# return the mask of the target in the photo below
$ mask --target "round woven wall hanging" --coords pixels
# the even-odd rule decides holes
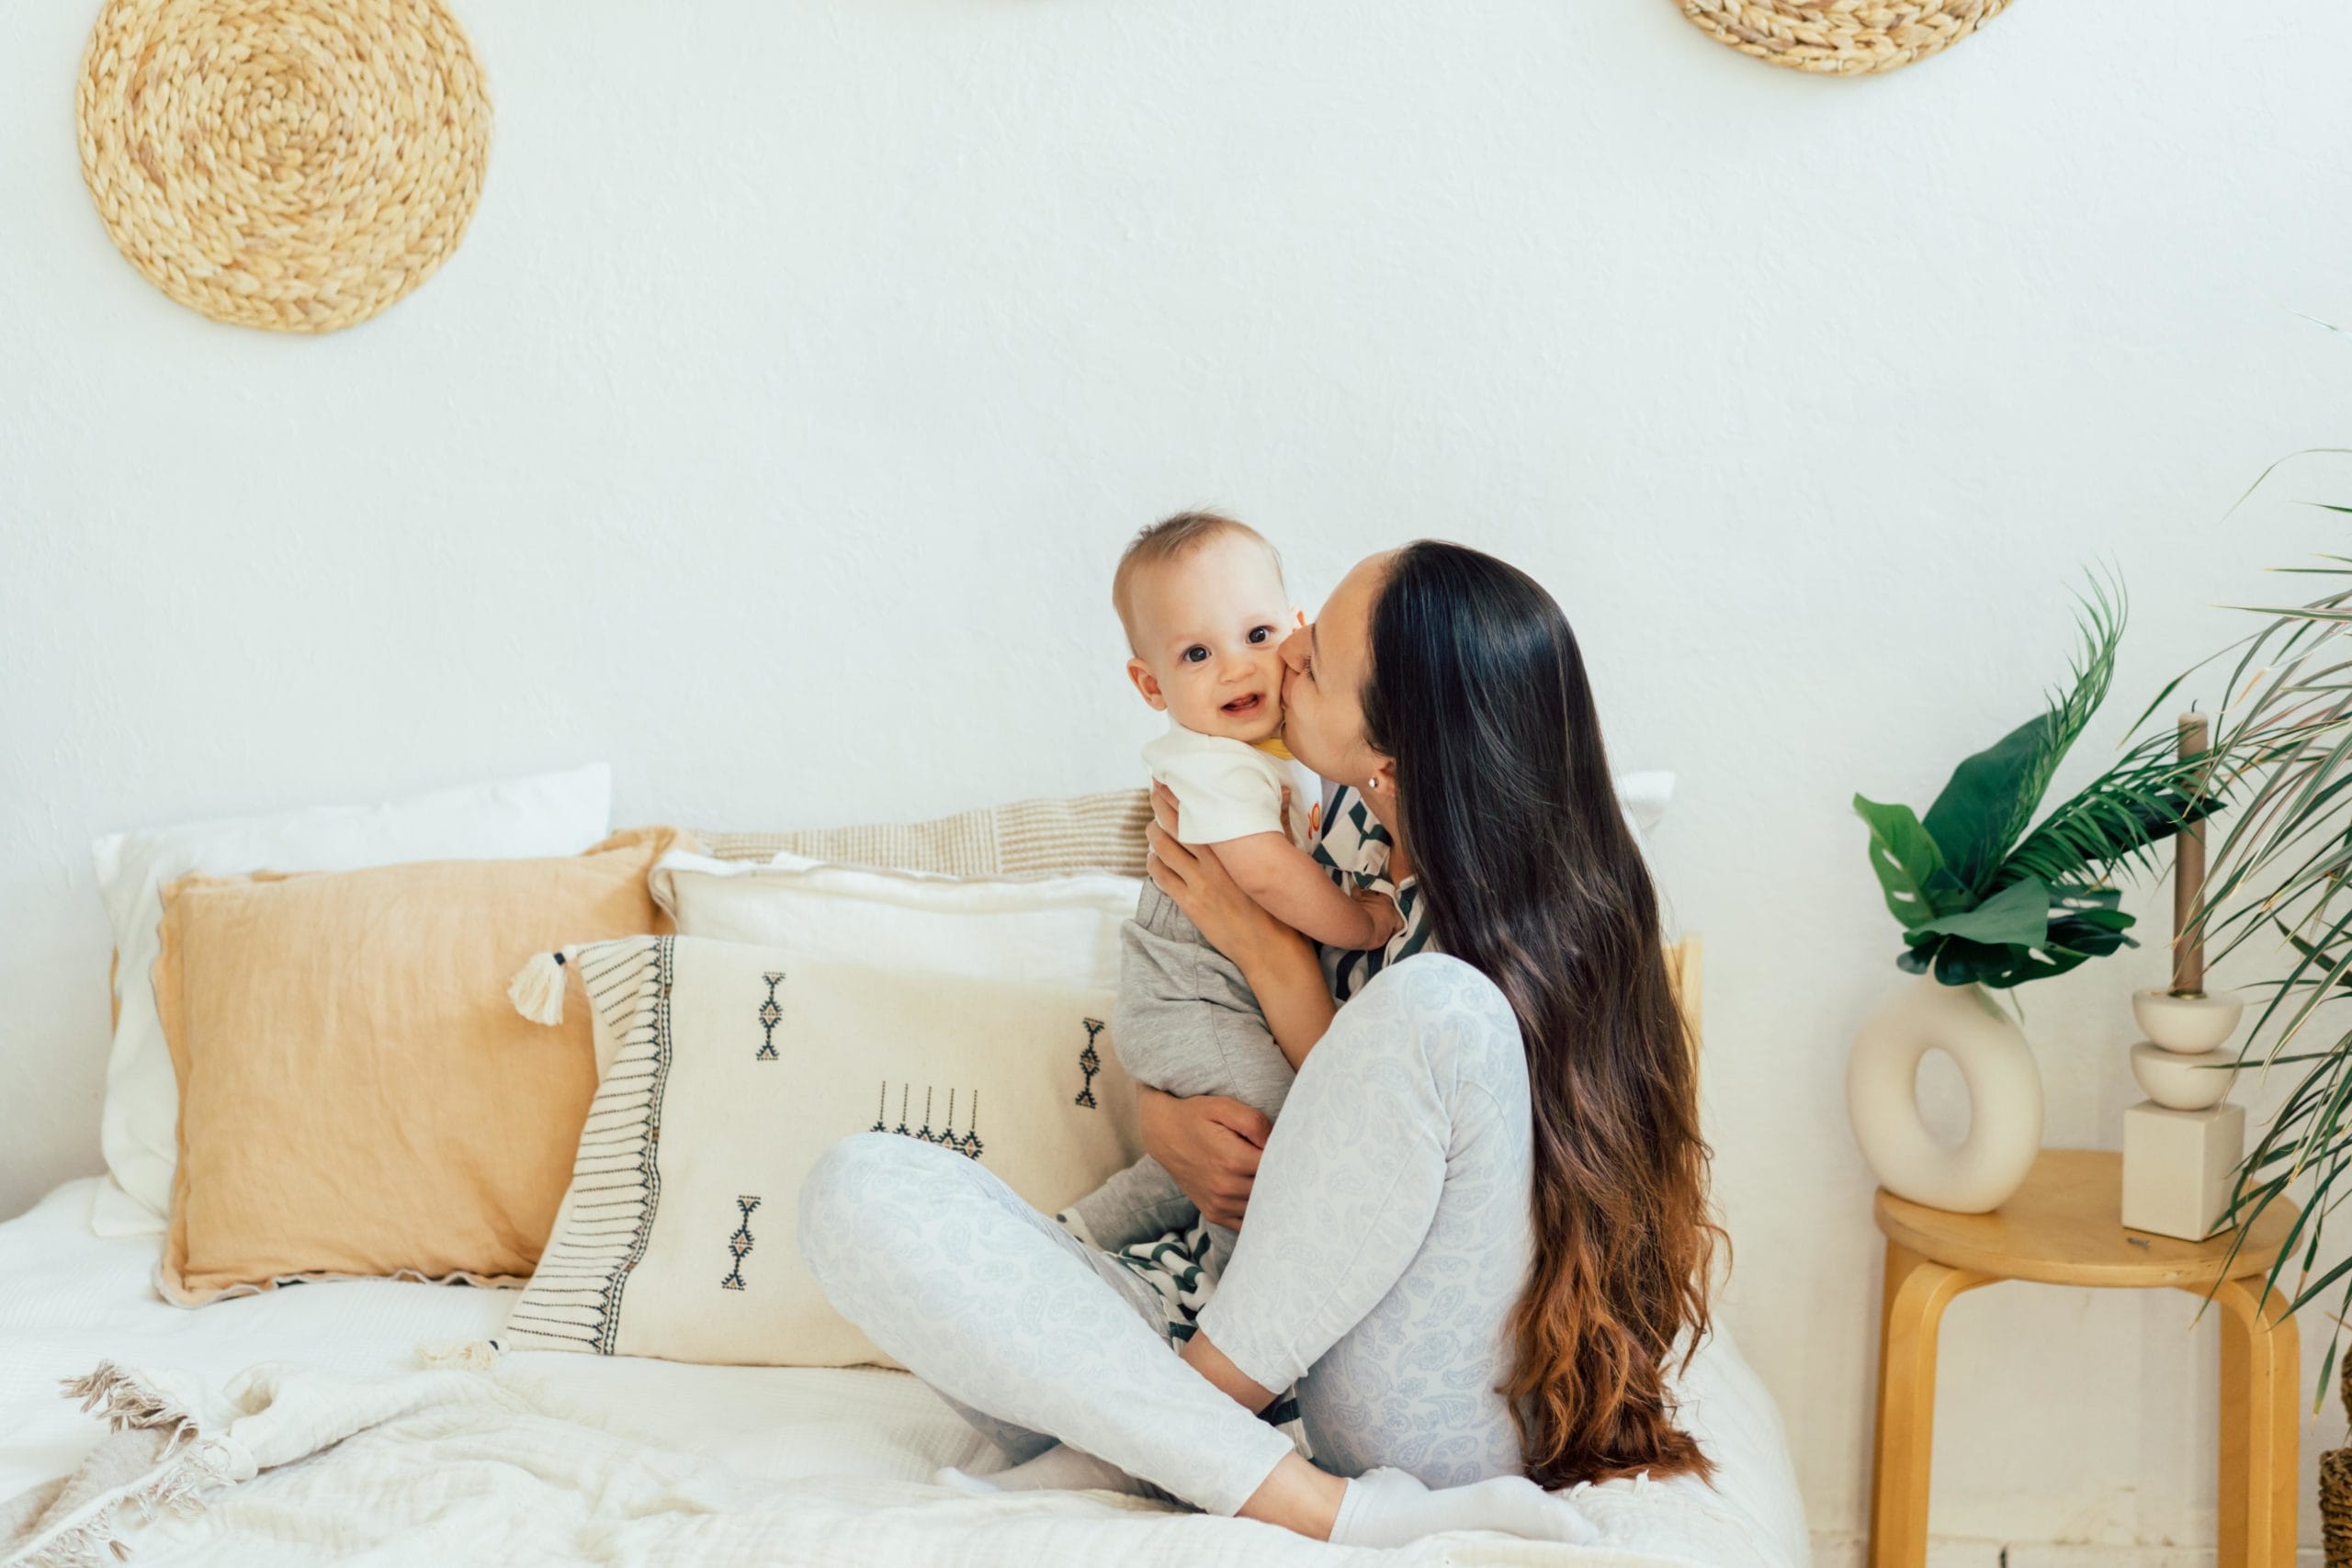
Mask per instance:
[[[1848,75],[1890,71],[1939,52],[1979,28],[2005,7],[2009,0],[1677,0],[1687,18],[1712,36],[1742,52],[1778,65],[1821,73]]]
[[[166,295],[217,321],[277,331],[325,333],[367,320],[422,284],[455,250],[480,196],[492,118],[485,83],[464,33],[438,0],[107,0],[92,34],[75,98],[83,171],[106,229],[124,255]]]

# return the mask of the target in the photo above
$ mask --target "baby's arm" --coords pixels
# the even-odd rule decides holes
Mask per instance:
[[[1402,924],[1392,901],[1373,895],[1359,898],[1340,890],[1306,852],[1300,850],[1278,832],[1261,832],[1209,845],[1238,886],[1265,909],[1314,941],[1330,947],[1357,950],[1384,946]]]

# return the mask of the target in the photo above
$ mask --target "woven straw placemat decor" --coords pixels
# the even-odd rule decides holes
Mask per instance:
[[[1851,75],[1890,71],[1940,51],[1977,29],[2005,8],[2007,0],[1676,0],[1686,17],[1696,26],[1737,51],[1780,66],[1827,74]]]
[[[480,197],[492,118],[485,83],[464,33],[439,0],[106,0],[89,41],[75,99],[83,172],[107,231],[125,256],[166,295],[217,321],[277,331],[325,333],[370,318],[423,283],[454,251]]]

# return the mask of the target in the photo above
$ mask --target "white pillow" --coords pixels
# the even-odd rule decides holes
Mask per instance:
[[[1663,821],[1672,799],[1677,779],[1675,773],[1661,771],[1646,771],[1615,774],[1612,783],[1621,807],[1645,849],[1647,836],[1656,832]]]
[[[926,957],[912,922],[905,944],[881,948],[867,964],[829,962],[804,950],[668,936],[628,938],[578,948],[563,973],[580,976],[565,1005],[589,1009],[603,1076],[582,1131],[573,1178],[534,1278],[510,1311],[500,1342],[508,1349],[560,1350],[722,1364],[835,1366],[884,1361],[879,1350],[833,1310],[798,1257],[796,1218],[800,1187],[817,1157],[844,1136],[872,1131],[905,1134],[980,1164],[1047,1213],[1083,1196],[1138,1156],[1132,1091],[1104,1031],[1110,990],[1001,975],[947,976],[894,961]]]
[[[111,1180],[98,1188],[90,1222],[102,1236],[160,1235],[165,1227],[176,1157],[179,1092],[153,998],[150,974],[159,948],[160,887],[189,873],[232,875],[265,870],[342,871],[382,864],[444,859],[516,859],[571,855],[604,839],[610,829],[610,766],[599,762],[576,769],[437,792],[401,801],[132,831],[102,837],[93,843],[98,886],[111,923],[117,956],[115,992],[119,1010],[108,1060],[101,1133]]]
[[[910,973],[1113,990],[1117,985],[1121,925],[1136,910],[1141,880],[1102,872],[1026,879],[963,879],[827,863],[785,853],[765,864],[728,862],[673,850],[657,864],[650,882],[655,902],[673,918],[679,935],[780,947],[813,959],[885,964]]]

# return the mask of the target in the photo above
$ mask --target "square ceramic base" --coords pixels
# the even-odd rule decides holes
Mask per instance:
[[[2201,1241],[2214,1234],[2229,1206],[2236,1168],[2244,1155],[2245,1115],[2242,1106],[2228,1102],[2202,1111],[2175,1111],[2145,1100],[2125,1110],[2122,1166],[2121,1224],[2128,1228],[2186,1240]]]

